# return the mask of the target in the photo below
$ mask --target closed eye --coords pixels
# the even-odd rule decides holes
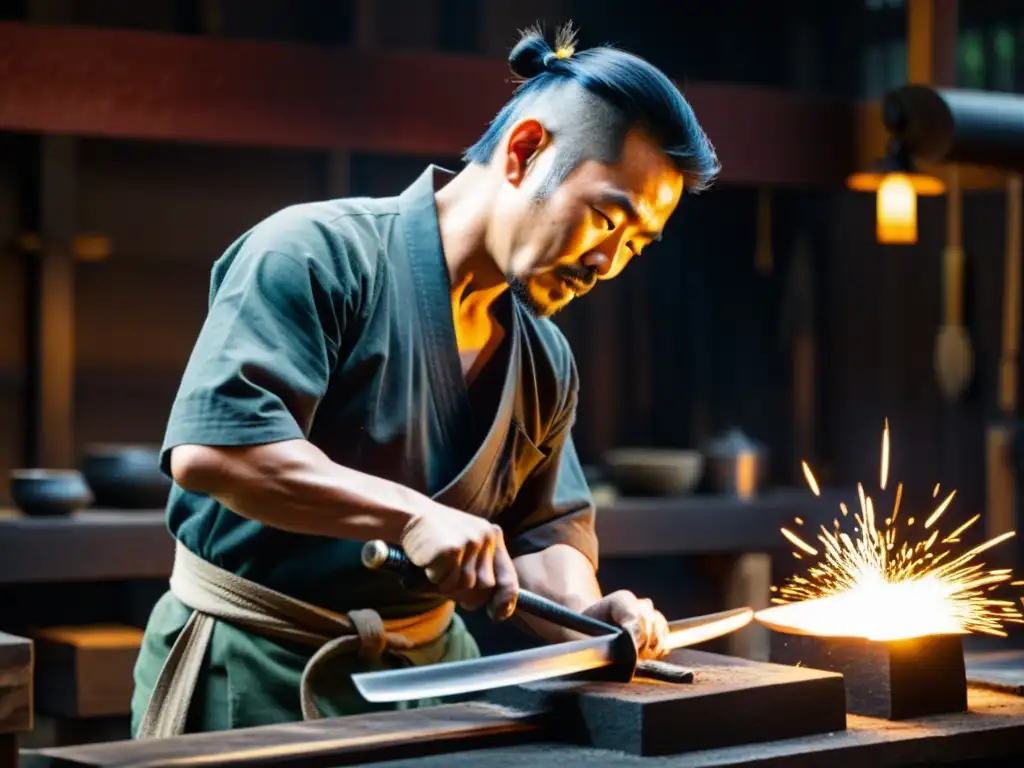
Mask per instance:
[[[605,221],[608,231],[614,230],[616,226],[614,221],[607,215],[598,209],[594,207],[593,210]]]

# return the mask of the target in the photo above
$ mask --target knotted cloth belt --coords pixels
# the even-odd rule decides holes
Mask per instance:
[[[222,620],[258,634],[318,647],[302,672],[300,692],[303,717],[307,720],[321,718],[311,683],[318,669],[329,659],[340,654],[359,653],[367,658],[377,658],[386,651],[400,652],[431,643],[446,633],[454,612],[454,603],[448,602],[431,611],[414,617],[384,621],[376,611],[368,609],[339,614],[287,596],[224,570],[198,557],[179,542],[169,586],[173,594],[193,611],[176,640],[159,674],[150,700],[140,722],[137,738],[161,738],[183,734],[191,702],[216,621]]]

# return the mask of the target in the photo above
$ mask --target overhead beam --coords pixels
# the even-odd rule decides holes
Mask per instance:
[[[45,27],[12,22],[0,24],[0,130],[292,148],[328,149],[444,157],[458,156],[483,130],[514,89],[503,59],[433,54],[380,52],[268,43],[229,41],[121,30]],[[729,84],[691,83],[683,88],[723,159],[723,182],[748,185],[821,187],[839,186],[855,164],[852,103],[819,99],[780,90]]]

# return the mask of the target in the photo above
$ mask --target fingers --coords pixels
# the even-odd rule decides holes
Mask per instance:
[[[477,576],[477,561],[484,546],[484,541],[472,539],[465,543],[464,549],[459,553],[458,561],[454,562],[445,576],[438,585],[439,590],[444,594],[455,594],[461,592],[472,591],[476,584]]]
[[[417,517],[403,532],[402,543],[411,561],[424,567],[427,576],[437,592],[455,600],[466,609],[472,610],[488,604],[493,617],[504,621],[514,612],[519,585],[517,572],[506,548],[501,528],[475,516],[459,513]]]
[[[496,529],[495,548],[493,562],[493,568],[495,580],[495,586],[489,603],[491,615],[498,620],[507,620],[515,610],[517,594],[519,589],[518,576],[511,558],[505,546],[504,540],[500,529]]]
[[[478,590],[489,593],[496,585],[496,580],[494,567],[494,563],[496,548],[496,541],[495,537],[489,537],[486,542],[477,561],[477,566],[476,583]]]
[[[621,590],[606,596],[602,602],[607,602],[607,620],[619,626],[636,623],[640,618],[639,601],[633,593],[627,590]]]
[[[669,632],[668,623],[664,616],[654,608],[653,602],[649,599],[639,599],[629,590],[621,590],[608,595],[587,611],[587,614],[622,627],[632,634],[640,658],[663,658],[668,652],[666,645]]]
[[[668,638],[670,632],[667,620],[663,614],[652,607],[653,616],[652,625],[652,633],[649,640],[645,656],[648,658],[660,659],[665,657],[671,650],[666,647]]]

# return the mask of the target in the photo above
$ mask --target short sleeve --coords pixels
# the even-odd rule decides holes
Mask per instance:
[[[519,491],[503,527],[509,552],[512,557],[536,553],[557,544],[563,544],[575,548],[588,558],[596,570],[598,566],[599,550],[596,532],[596,509],[572,439],[571,428],[575,418],[574,402],[560,427],[548,441],[546,448],[547,456],[529,476]]]
[[[211,294],[207,316],[195,343],[170,414],[161,454],[161,467],[168,475],[170,449],[183,444],[234,446],[262,444],[306,437],[337,360],[342,321],[340,289],[314,257],[246,247],[244,243],[225,269]]]

